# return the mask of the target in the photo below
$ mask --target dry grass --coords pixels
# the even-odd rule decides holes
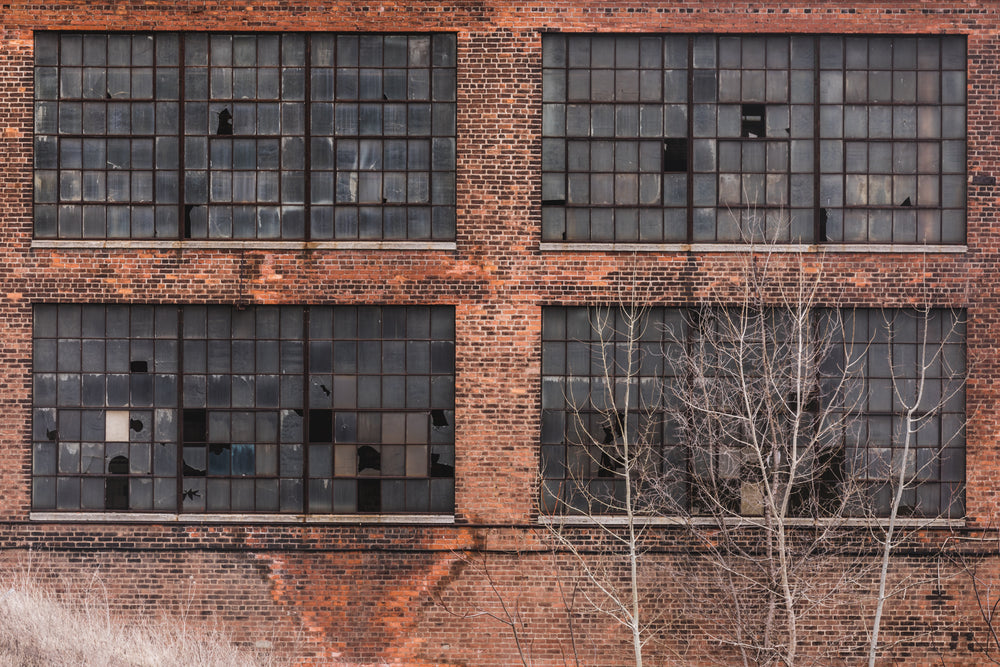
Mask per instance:
[[[219,632],[194,627],[183,619],[153,618],[125,618],[112,613],[98,580],[84,595],[58,596],[41,588],[25,573],[0,578],[5,585],[0,589],[0,666],[89,666],[112,667],[138,666],[175,667],[210,667],[268,665],[277,664],[271,656],[238,648]]]

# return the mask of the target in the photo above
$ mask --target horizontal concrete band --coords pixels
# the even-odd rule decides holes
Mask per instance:
[[[580,526],[593,525],[616,526],[627,525],[629,518],[622,516],[548,516],[544,515],[537,518],[538,525],[576,525]],[[890,518],[847,518],[827,519],[789,518],[782,521],[785,526],[838,526],[847,527],[888,526]],[[718,520],[712,517],[671,517],[638,517],[634,519],[635,525],[649,526],[656,525],[684,525],[709,526],[718,524]],[[894,522],[895,526],[909,529],[922,528],[960,528],[966,525],[966,519],[932,518],[928,519],[912,518],[897,518]],[[762,525],[762,521],[754,517],[734,517],[724,520],[724,525],[753,527]]]
[[[449,514],[373,514],[369,515],[327,514],[306,515],[302,514],[280,514],[200,513],[185,514],[171,513],[81,512],[31,512],[29,516],[30,521],[65,523],[83,522],[96,523],[218,523],[223,524],[248,523],[261,524],[266,523],[301,524],[416,524],[437,525],[454,523],[454,516]]]
[[[31,248],[46,249],[121,249],[220,250],[236,249],[245,250],[286,250],[291,251],[314,250],[370,250],[403,251],[414,250],[455,251],[458,243],[442,241],[421,242],[409,241],[308,241],[206,240],[59,240],[36,239],[31,242]],[[829,253],[875,253],[960,254],[968,251],[967,245],[844,244],[781,244],[767,245],[708,243],[683,244],[633,243],[579,243],[541,242],[538,248],[543,251],[566,252],[696,252],[710,253],[724,252]]]
[[[967,245],[914,245],[892,244],[736,244],[710,243],[680,244],[634,243],[581,243],[541,242],[539,248],[543,251],[558,251],[569,252],[578,251],[633,252],[694,252],[707,253],[730,252],[736,253],[749,252],[774,253],[903,253],[933,254],[938,253],[960,254],[968,251]]]
[[[46,249],[117,249],[212,250],[256,250],[260,251],[277,250],[297,251],[310,250],[374,250],[397,251],[420,250],[452,251],[457,248],[457,243],[448,241],[288,241],[252,240],[79,240],[34,239],[31,244],[31,248]]]

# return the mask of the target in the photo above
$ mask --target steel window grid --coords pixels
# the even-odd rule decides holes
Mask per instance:
[[[576,484],[586,484],[595,498],[609,492],[593,489],[624,485],[612,474],[602,471],[600,462],[582,451],[591,446],[574,435],[577,428],[600,435],[602,413],[593,400],[593,381],[603,382],[605,372],[598,357],[602,342],[619,355],[624,341],[620,329],[602,341],[593,323],[601,319],[594,314],[608,307],[543,307],[540,459],[543,513],[571,513],[569,508],[611,515],[613,511],[574,506]],[[864,397],[850,410],[827,407],[832,416],[843,418],[837,441],[844,455],[843,472],[862,486],[877,513],[887,514],[887,492],[900,465],[901,445],[897,439],[901,409],[891,385],[869,394],[869,382],[880,379],[904,387],[918,378],[916,367],[903,361],[908,350],[916,358],[918,341],[899,333],[905,321],[919,322],[916,311],[904,309],[853,309],[840,311],[845,320],[843,341],[836,341],[830,360],[840,364],[835,368],[821,368],[818,380],[838,381],[837,370],[859,365],[864,371],[847,379],[860,381]],[[964,337],[963,313],[934,308],[925,315],[928,319],[927,357],[936,357],[926,378],[928,388],[937,387],[942,400],[938,410],[912,444],[911,461],[915,483],[907,492],[901,512],[918,516],[961,516],[964,511]],[[661,405],[647,415],[658,422],[651,442],[661,460],[661,472],[674,482],[683,500],[677,509],[692,512],[694,474],[692,458],[674,432],[669,406]],[[649,308],[642,343],[660,349],[679,344],[697,344],[699,312],[688,308]],[[662,355],[656,362],[643,361],[634,379],[637,393],[642,382],[676,383],[682,392],[688,379],[674,374]],[[877,421],[889,421],[889,440],[866,440]],[[588,322],[586,336],[570,335],[570,315],[576,315],[579,330],[584,315]],[[630,410],[639,420],[646,414],[634,405]],[[859,385],[849,383],[844,392],[858,391]],[[858,330],[853,323],[863,317],[865,326]],[[617,369],[608,374],[612,381],[621,376]],[[681,329],[668,332],[664,322]]]
[[[237,310],[227,306],[152,306],[55,304],[36,307],[33,418],[33,507],[60,511],[105,510],[190,512],[310,513],[451,512],[453,504],[454,462],[454,312],[442,306],[274,306]],[[427,396],[411,399],[405,392],[398,405],[389,400],[393,385],[380,386],[373,405],[358,394],[323,407],[309,396],[320,391],[325,375],[310,370],[310,342],[355,344],[354,372],[339,368],[327,390],[339,397],[337,379],[401,377],[404,393],[408,378],[422,379]],[[215,377],[231,384],[244,375],[256,381],[272,370],[283,395],[272,405],[260,405],[257,395],[237,406],[228,395],[221,402],[208,393],[191,395],[186,379]],[[332,430],[338,416],[344,414],[399,417],[409,429],[398,443],[377,437],[343,439]],[[220,363],[240,343],[279,343],[266,369],[258,369],[256,353],[246,369]],[[325,446],[361,457],[364,448],[375,469],[316,469],[323,463],[309,459]],[[356,367],[364,357],[358,343],[380,344],[394,340],[401,345],[403,369],[384,368],[382,356],[366,360],[371,368]],[[110,496],[99,493],[106,483],[150,488],[148,502],[108,507]],[[237,336],[231,314],[251,313],[251,328],[264,310],[272,310],[277,328],[269,336],[255,330]],[[311,312],[325,311],[327,318],[355,318],[355,332],[331,331],[326,336],[310,327]],[[225,457],[230,466],[235,444],[256,458],[245,471],[214,466]],[[211,341],[221,344],[211,368],[206,354],[192,364],[186,347]],[[214,437],[212,418],[245,428],[240,437]],[[329,420],[329,440],[317,441],[309,432],[316,414]],[[383,451],[403,455],[404,467],[391,471],[378,459]],[[212,311],[229,313],[226,331],[206,329]],[[110,470],[106,451],[126,456],[129,470]],[[99,468],[81,467],[81,442],[89,443],[90,458],[101,458]],[[125,387],[113,399],[105,392],[111,375],[124,377]],[[260,447],[273,449],[273,465],[258,474]],[[235,487],[250,484],[250,501],[236,506]],[[148,397],[140,399],[134,389],[137,379],[149,381]],[[383,335],[383,323],[395,317],[403,329]],[[377,331],[358,329],[359,312],[373,321]],[[103,389],[90,384],[89,393],[80,391],[87,376],[103,380]],[[407,348],[422,345],[428,354],[410,360]],[[300,362],[294,350],[282,355],[281,342],[300,346]],[[271,435],[260,435],[261,419],[273,421]],[[194,434],[188,417],[195,417],[201,416],[200,434]],[[335,496],[338,486],[353,488],[353,497]],[[112,319],[120,326],[124,316],[126,329],[111,337]],[[143,420],[148,427],[140,437],[131,431]],[[286,419],[299,422],[295,433],[286,432]],[[148,332],[128,324],[143,319],[149,326]],[[408,329],[426,323],[419,336],[410,336]],[[136,462],[132,450],[145,450],[146,458]],[[382,492],[384,483],[400,487]],[[100,311],[100,327],[92,321]],[[260,500],[273,490],[274,499]],[[385,497],[399,505],[382,504]],[[158,344],[164,353],[154,356]]]
[[[543,36],[542,241],[580,242],[732,242],[749,241],[860,243],[964,243],[965,127],[942,130],[946,110],[953,126],[966,105],[964,91],[957,83],[965,80],[965,41],[961,36],[681,35],[571,35],[548,33]],[[885,73],[891,81],[905,75],[936,77],[939,92],[935,101],[899,100],[862,99],[853,103],[867,108],[881,106],[901,112],[909,108],[939,118],[935,135],[932,120],[904,137],[855,137],[864,143],[892,142],[937,147],[936,168],[922,170],[919,196],[916,166],[910,195],[893,192],[887,202],[847,203],[827,176],[839,177],[841,194],[858,178],[845,163],[844,139],[831,138],[822,111],[838,106],[842,124],[847,77],[841,76],[838,105],[827,104],[829,91],[821,88],[822,72],[854,72],[855,61],[838,63],[820,48],[861,41],[866,47],[877,42],[933,45],[937,63],[930,65],[925,57],[905,67],[890,60]],[[606,159],[596,169],[571,152],[571,142],[594,145],[604,141],[661,141],[666,152],[681,136],[688,141],[687,170],[682,174],[674,167],[660,171],[662,189],[658,203],[604,201],[596,204],[585,189],[582,203],[573,204],[573,181],[579,197],[583,177],[614,169]],[[635,41],[660,41],[659,68],[664,77],[659,100],[644,100],[642,87],[636,86],[637,97],[623,105],[613,94],[608,100],[571,99],[570,82],[572,73],[627,72],[638,63],[619,68],[612,58],[596,67],[592,61],[571,63],[573,45],[580,54],[599,41]],[[811,109],[812,121],[804,127],[790,118],[784,136],[740,137],[707,130],[695,116],[700,106],[711,112],[713,129],[725,106],[759,104],[787,115],[794,106]],[[569,131],[571,105],[591,115],[599,105],[660,107],[663,120],[659,134],[639,128],[635,136],[591,126],[581,137]],[[739,201],[728,201],[717,191],[726,173],[720,162],[722,143],[791,146],[784,168],[737,170]],[[760,95],[719,95],[724,74],[760,73]],[[722,44],[728,40],[738,45],[758,39],[762,45],[761,60],[745,68],[739,58],[725,60]],[[746,177],[758,174],[774,192],[758,198],[747,197]],[[899,189],[910,172],[896,167],[871,175],[894,177]],[[684,88],[668,93],[669,73],[684,73]],[[783,96],[771,89],[770,77],[786,73]],[[793,51],[793,45],[810,45],[808,64]],[[808,165],[796,164],[791,151],[807,155]],[[674,107],[683,110],[685,118],[666,118]],[[783,54],[771,54],[771,42],[782,43]],[[856,218],[865,213],[865,224],[858,228]],[[953,89],[945,96],[939,93],[946,87]],[[831,170],[828,160],[841,165]]]
[[[35,230],[36,238],[158,238],[171,239],[210,238],[333,240],[397,239],[453,240],[455,232],[455,191],[456,41],[453,33],[373,34],[306,33],[74,33],[36,33]],[[346,140],[425,141],[427,159],[404,159],[392,169],[361,169],[365,179],[379,175],[378,196],[352,202],[338,201],[334,186],[341,167],[312,170],[312,138],[342,138],[335,126],[313,127],[314,106],[325,101],[312,96],[313,72],[323,69],[313,57],[312,44],[330,40],[426,42],[425,63],[385,61],[355,64],[355,69],[374,72],[384,79],[392,72],[426,70],[427,85],[421,99],[369,99],[357,94],[351,100],[378,109],[404,105],[412,117],[417,106],[428,106],[426,129],[414,133],[405,118],[405,128],[382,126],[349,135]],[[149,99],[112,98],[110,88],[104,97],[58,86],[62,76],[72,79],[77,56],[67,44],[80,43],[80,81],[83,75],[82,43],[103,40],[105,64],[114,39],[151,40],[150,62],[129,60],[125,72],[150,71]],[[284,51],[279,43],[279,60],[274,63],[279,88],[268,97],[237,97],[229,76],[228,96],[215,97],[212,82],[240,68],[213,57],[212,43],[242,39],[302,40],[304,50],[299,68],[283,67]],[[151,145],[148,167],[120,169],[106,162],[84,172],[83,165],[62,160],[62,146],[85,141],[92,147],[103,141],[141,141]],[[301,147],[278,145],[279,160],[273,167],[217,168],[206,145],[205,155],[185,155],[201,142],[272,141],[285,144],[301,138]],[[88,132],[83,123],[84,105],[105,108],[148,105],[149,123],[136,133],[130,123]],[[241,130],[238,105],[255,108],[273,104],[279,109],[276,130],[266,137]],[[206,116],[229,110],[233,135],[216,134],[220,127]],[[205,63],[190,58],[185,48],[189,40],[205,40]],[[289,69],[301,69],[301,93],[287,94]],[[403,184],[403,194],[381,186],[382,171]],[[200,70],[204,70],[205,91],[186,94]],[[256,189],[252,196],[236,187],[253,173]],[[80,120],[61,126],[63,111],[80,111]],[[193,124],[190,114],[196,113],[194,105],[205,105],[205,118]],[[332,183],[314,182],[313,174],[333,173]],[[349,100],[330,93],[329,105],[344,106]],[[80,160],[98,161],[98,155],[80,150]],[[296,115],[293,131],[286,134],[282,125]],[[277,191],[259,189],[274,179]],[[330,187],[328,207],[321,188]],[[170,53],[170,40],[176,41],[175,53]],[[339,71],[335,59],[329,70]]]

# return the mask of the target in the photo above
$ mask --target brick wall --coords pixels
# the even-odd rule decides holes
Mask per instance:
[[[32,561],[43,578],[70,580],[99,565],[115,606],[130,611],[183,608],[221,624],[241,642],[270,641],[278,651],[316,662],[501,665],[520,661],[510,629],[479,611],[503,615],[500,601],[514,600],[527,625],[521,638],[534,664],[571,664],[574,645],[583,665],[627,662],[629,639],[620,627],[587,609],[582,592],[559,588],[569,564],[551,553],[537,518],[541,306],[615,302],[625,291],[638,290],[659,304],[695,304],[729,286],[742,260],[731,253],[540,251],[541,31],[966,34],[968,38],[968,251],[959,253],[844,253],[809,255],[804,262],[828,276],[823,298],[846,306],[925,305],[967,308],[969,358],[966,528],[928,532],[925,545],[900,560],[896,575],[914,586],[890,610],[886,625],[887,660],[903,664],[981,664],[982,632],[968,578],[938,551],[953,537],[993,536],[998,512],[1000,359],[998,189],[1000,117],[1000,9],[995,2],[769,3],[678,1],[614,2],[296,2],[16,2],[0,4],[0,443],[0,542],[7,562]],[[456,307],[456,505],[454,526],[307,525],[39,523],[30,520],[31,303],[54,302],[448,304]],[[223,249],[85,249],[32,247],[32,30],[192,30],[455,31],[458,36],[458,160],[457,249],[449,250]],[[712,619],[699,617],[665,578],[661,643],[651,647],[659,661],[695,665],[720,648],[711,638]],[[858,591],[845,588],[830,618],[810,619],[806,652],[842,642],[845,664],[856,662],[870,608]],[[1000,561],[995,546],[972,555],[984,576],[1000,577]],[[667,528],[660,560],[666,571],[684,565]]]

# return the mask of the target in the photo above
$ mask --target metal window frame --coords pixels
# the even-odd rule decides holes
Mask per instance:
[[[454,385],[454,310],[452,306],[432,305],[383,305],[263,306],[277,308],[292,308],[300,321],[301,335],[286,338],[280,330],[276,337],[260,337],[238,338],[232,336],[232,323],[230,319],[228,336],[209,336],[207,329],[202,335],[186,336],[184,314],[189,307],[224,308],[236,313],[237,307],[194,304],[165,304],[154,306],[176,312],[173,335],[162,335],[154,329],[150,338],[133,338],[129,332],[108,332],[105,320],[101,336],[84,336],[83,328],[76,334],[58,331],[38,331],[37,306],[53,307],[51,312],[57,313],[60,307],[97,307],[106,319],[109,305],[127,309],[130,323],[133,308],[150,306],[125,304],[36,304],[33,340],[36,350],[41,341],[52,341],[54,369],[33,370],[33,380],[37,383],[41,376],[67,374],[82,384],[85,371],[77,363],[66,367],[58,357],[59,342],[81,345],[83,340],[99,340],[105,343],[103,370],[97,373],[106,379],[109,374],[107,340],[124,340],[131,350],[133,340],[170,341],[176,345],[172,353],[176,367],[172,372],[161,373],[172,377],[176,385],[176,396],[164,396],[165,404],[152,394],[148,405],[133,407],[130,388],[127,402],[120,407],[109,404],[105,396],[87,401],[82,394],[73,404],[62,404],[57,395],[41,404],[33,393],[32,402],[32,475],[33,485],[44,479],[51,479],[56,507],[40,506],[33,500],[34,510],[60,512],[119,511],[136,513],[175,512],[180,514],[227,513],[272,514],[279,512],[286,514],[349,513],[361,515],[380,514],[439,514],[443,511],[453,511],[454,475],[454,393],[452,388],[449,405],[437,405],[429,393],[425,405],[410,406],[405,395],[401,397],[397,407],[385,406],[384,393],[392,390],[383,385],[379,389],[379,399],[376,406],[365,406],[355,392],[352,406],[331,403],[330,407],[312,405],[309,398],[310,383],[318,374],[310,371],[309,343],[376,342],[396,341],[405,347],[410,343],[423,342],[428,345],[426,371],[408,373],[405,348],[402,371],[386,370],[379,356],[377,373],[366,372],[357,365],[362,350],[355,348],[355,367],[352,372],[330,373],[347,378],[396,376],[400,378],[406,391],[406,377],[424,377],[429,391],[434,377],[448,377]],[[204,369],[185,368],[184,342],[217,340],[232,353],[232,343],[239,340],[255,343],[262,341],[292,341],[302,344],[302,368],[284,373],[280,367],[280,348],[277,372],[264,374],[278,376],[279,388],[282,376],[301,383],[302,399],[284,404],[280,398],[275,406],[257,406],[255,394],[249,406],[233,406],[231,397],[222,405],[212,405],[208,394],[202,402],[193,404],[184,400],[184,378],[218,375],[231,384],[238,375],[259,376],[254,358],[254,372],[243,373],[233,369],[231,362],[226,372],[211,372],[207,363]],[[102,467],[100,472],[84,472],[78,461],[75,471],[60,472],[58,450],[62,442],[59,434],[60,416],[63,412],[93,413],[106,426],[108,412],[124,411],[131,423],[137,412],[149,412],[153,421],[157,410],[172,410],[174,431],[164,439],[150,429],[149,437],[140,442],[132,443],[131,430],[123,442],[130,459],[134,443],[149,448],[148,469],[114,475],[108,469],[107,432],[101,442],[78,439],[77,448],[82,443],[101,444]],[[237,473],[230,468],[217,474],[208,472],[209,450],[213,443],[208,423],[212,414],[224,414],[229,422],[239,413],[255,415],[264,412],[273,413],[276,422],[274,439],[261,440],[254,427],[255,439],[227,440],[218,444],[274,445],[275,474]],[[311,414],[318,410],[328,414],[332,421],[337,412],[380,415],[397,414],[405,421],[409,415],[418,415],[423,421],[424,434],[420,442],[410,442],[408,431],[401,442],[384,442],[381,430],[377,441],[363,441],[358,438],[340,443],[332,426],[330,442],[312,442],[309,432]],[[367,474],[356,468],[352,474],[339,474],[332,463],[327,475],[314,476],[310,470],[310,446],[331,446],[331,461],[335,447],[354,448],[354,458],[362,447],[373,447],[380,452],[383,446],[401,446],[404,457],[409,456],[412,443],[418,456],[422,447],[425,458],[422,475],[408,474],[405,457],[402,472],[383,474],[381,466],[377,472]],[[158,479],[173,486],[173,506],[158,505],[154,490],[149,507],[115,508],[85,506],[80,485],[87,479],[103,484],[110,479],[135,480]],[[314,308],[329,308],[335,321],[337,309],[354,309],[355,318],[360,308],[372,308],[379,331],[378,336],[365,335],[356,322],[353,336],[340,336],[335,332],[329,337],[316,337],[309,330],[309,316]],[[199,487],[185,482],[199,480],[220,480],[231,485],[233,481],[244,480],[254,486],[252,507],[233,507],[233,496],[221,507],[207,505],[207,496],[194,503],[185,502],[187,493]],[[377,484],[381,495],[381,485],[386,481],[403,485],[402,506],[384,508],[380,499],[377,507],[359,508],[358,481]],[[260,507],[256,500],[256,482],[271,479],[299,483],[298,504],[294,507],[283,506],[279,487],[274,506]],[[281,442],[281,412],[301,412],[301,438],[289,443]],[[205,417],[203,439],[197,442],[189,441],[185,432],[184,413],[188,410],[199,410]],[[382,335],[381,328],[386,308],[400,309],[404,328],[399,338],[388,338]],[[309,483],[313,479],[329,481],[329,508],[319,509],[310,506]],[[428,495],[423,509],[406,509],[405,487],[408,482],[422,482]],[[155,466],[153,451],[158,443],[173,446],[176,458],[172,470],[162,474]],[[299,446],[301,473],[290,475],[284,474],[280,461],[282,446]],[[355,484],[353,509],[335,508],[333,484],[337,481]],[[406,330],[406,321],[415,309],[426,309],[428,319],[427,332],[416,338]],[[185,447],[199,448],[204,452],[205,468],[200,474],[186,475]],[[443,343],[451,355],[450,372],[434,371],[430,348],[435,343]],[[58,508],[58,480],[77,480],[77,500],[65,507]],[[450,485],[451,505],[446,508],[432,504],[432,488],[436,485]],[[38,471],[38,446],[54,449],[47,460],[53,470]],[[133,373],[148,374],[154,383],[155,360],[154,355],[146,360],[154,363],[143,373],[139,368],[122,371],[131,386]],[[436,317],[452,322],[450,335],[434,330],[433,323]],[[38,423],[39,411],[52,411],[55,422],[50,429],[48,422]],[[437,413],[446,421],[444,435],[435,437]],[[448,455],[444,462],[435,461],[435,454],[440,455],[443,448]]]

